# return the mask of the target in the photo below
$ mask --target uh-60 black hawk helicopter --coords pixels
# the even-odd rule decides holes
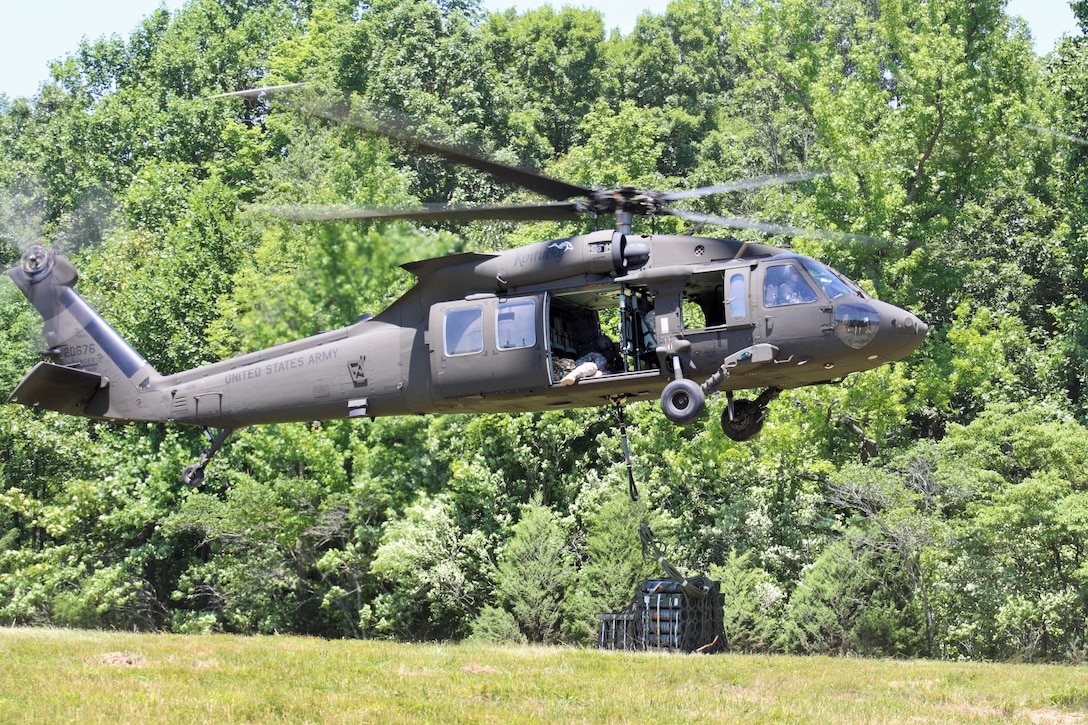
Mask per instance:
[[[162,376],[74,290],[78,275],[68,260],[40,246],[32,246],[8,273],[44,319],[45,356],[12,392],[9,402],[117,422],[160,421],[204,427],[212,445],[183,474],[187,484],[201,483],[207,463],[234,429],[257,424],[434,413],[526,412],[608,405],[658,398],[666,417],[681,425],[700,416],[707,394],[720,389],[728,396],[720,427],[737,442],[750,439],[761,430],[766,407],[782,390],[831,381],[902,358],[922,344],[928,326],[911,313],[873,298],[847,278],[814,259],[772,246],[729,239],[676,235],[632,235],[634,216],[674,216],[697,223],[789,234],[802,230],[679,210],[668,205],[686,198],[808,178],[813,174],[774,177],[675,193],[587,188],[412,137],[398,129],[368,128],[410,148],[465,164],[555,200],[547,203],[483,207],[426,206],[416,210],[353,210],[295,207],[278,211],[296,219],[395,219],[438,222],[479,220],[576,220],[587,214],[616,216],[614,229],[536,243],[498,253],[463,253],[403,264],[419,281],[381,314],[363,316],[351,325],[183,372]],[[734,390],[762,389],[754,399],[734,399]]]

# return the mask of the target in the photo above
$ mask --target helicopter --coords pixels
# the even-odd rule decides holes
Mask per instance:
[[[429,223],[480,220],[579,220],[585,215],[615,215],[615,227],[490,253],[466,252],[402,264],[417,282],[380,314],[364,314],[344,327],[171,375],[162,375],[74,290],[79,276],[70,260],[39,245],[31,246],[7,273],[43,318],[44,356],[15,388],[7,402],[115,422],[163,422],[202,427],[211,445],[182,473],[185,484],[200,485],[209,462],[234,429],[263,424],[426,414],[535,412],[659,400],[664,415],[675,424],[689,424],[703,414],[707,395],[722,391],[728,398],[719,423],[731,440],[748,441],[761,431],[768,406],[783,390],[829,382],[903,358],[920,346],[929,328],[915,314],[875,299],[833,268],[786,248],[728,238],[631,232],[635,216],[675,216],[690,222],[779,233],[804,233],[793,228],[675,209],[673,201],[813,177],[807,172],[669,193],[633,188],[591,189],[415,137],[397,128],[366,128],[417,151],[467,165],[550,198],[550,202],[474,207],[427,205],[414,209],[275,208],[273,212],[292,219],[399,219]],[[739,390],[759,390],[753,399],[733,396]]]

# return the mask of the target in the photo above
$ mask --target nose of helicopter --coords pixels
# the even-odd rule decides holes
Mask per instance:
[[[871,366],[902,358],[919,347],[923,341],[929,326],[912,313],[887,303],[869,299],[841,303],[835,307],[834,314],[835,318],[834,325],[835,334],[842,343],[864,354]]]
[[[928,325],[912,313],[887,303],[879,303],[877,306],[881,319],[880,329],[874,341],[875,345],[869,352],[870,356],[876,355],[885,360],[897,360],[911,353],[921,345],[928,331]]]

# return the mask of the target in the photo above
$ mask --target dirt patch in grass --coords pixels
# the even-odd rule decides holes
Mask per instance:
[[[483,665],[475,663],[469,663],[461,668],[462,671],[471,674],[482,675],[486,674],[495,675],[503,674],[502,670],[496,668],[488,665]]]
[[[1063,712],[1056,710],[1042,709],[1040,710],[1031,710],[1021,713],[1034,725],[1072,725],[1082,723],[1086,720],[1084,713],[1073,713]]]
[[[147,662],[145,657],[139,654],[128,652],[110,652],[101,655],[94,660],[93,664],[105,666],[122,667],[132,667],[136,668],[146,666]]]

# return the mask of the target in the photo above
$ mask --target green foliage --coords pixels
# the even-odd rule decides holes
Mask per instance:
[[[1075,655],[1084,629],[1082,543],[1086,527],[1085,490],[1087,482],[1082,467],[1085,429],[1063,416],[1042,408],[1019,409],[1004,405],[990,409],[969,425],[951,432],[948,445],[955,455],[968,458],[957,462],[976,475],[976,496],[957,525],[958,535],[941,564],[940,581],[946,616],[945,645],[954,655],[1053,659]],[[976,612],[969,621],[966,611]]]
[[[916,609],[900,602],[899,582],[894,563],[885,561],[874,550],[857,547],[848,539],[830,544],[804,575],[791,599],[783,636],[785,649],[803,653],[858,654],[874,656],[890,656],[907,652],[919,652],[919,629],[921,622]]]
[[[503,547],[498,558],[496,576],[496,594],[504,609],[511,614],[519,629],[530,643],[554,643],[562,640],[564,609],[569,589],[574,579],[574,561],[565,528],[550,509],[539,504],[530,504],[523,512],[520,520],[514,525],[511,538]]]
[[[0,357],[0,396],[7,397],[36,360],[36,355],[44,343],[40,333],[40,318],[27,306],[19,304],[20,293],[15,286],[6,280],[0,280],[0,348],[5,352]]]
[[[510,138],[523,161],[539,163],[541,152],[548,157],[565,152],[577,139],[581,120],[589,113],[600,93],[602,82],[606,76],[601,51],[605,31],[598,11],[565,7],[556,13],[549,5],[519,15],[512,11],[490,15],[483,27],[483,38],[489,63],[494,69],[494,78],[500,94],[495,103],[508,117]]]
[[[730,651],[745,652],[767,652],[776,650],[785,615],[787,595],[770,574],[750,563],[750,551],[739,555],[735,551],[730,553],[722,565],[711,566],[710,577],[719,582],[724,602],[723,622],[726,646]]]
[[[391,520],[384,526],[382,540],[370,565],[370,572],[378,581],[383,590],[373,601],[375,634],[405,638],[444,638],[466,634],[465,628],[479,601],[489,587],[489,571],[485,536],[479,531],[464,532],[458,528],[451,502],[444,495],[430,499],[421,499],[406,510],[403,518]]]
[[[83,266],[84,273],[99,283],[99,289],[84,288],[87,297],[114,326],[164,374],[191,368],[211,360],[203,332],[218,316],[218,298],[229,290],[240,250],[249,243],[246,227],[236,222],[235,212],[238,199],[234,190],[217,180],[194,181],[179,166],[147,168],[131,191],[129,209],[135,229],[110,235]],[[147,209],[153,198],[174,198],[170,208]]]
[[[628,496],[619,490],[606,500],[589,522],[585,548],[586,563],[581,567],[580,591],[591,592],[595,612],[621,611],[629,605],[641,581],[657,575],[654,559],[644,556],[639,535],[640,518]]]
[[[490,643],[503,643],[512,644],[525,643],[527,639],[520,629],[517,621],[512,614],[504,609],[493,606],[486,606],[473,621],[471,640]]]
[[[344,97],[356,113],[402,113],[414,132],[590,186],[695,187],[804,168],[835,172],[803,184],[688,200],[687,208],[881,237],[876,243],[794,240],[881,297],[916,312],[932,326],[924,347],[910,359],[829,385],[785,392],[772,406],[760,438],[736,445],[716,430],[724,400],[709,400],[707,417],[681,429],[664,420],[654,403],[627,407],[640,510],[628,501],[623,451],[608,409],[516,415],[442,416],[268,427],[236,433],[197,492],[181,487],[179,473],[203,445],[197,432],[158,426],[117,427],[9,406],[0,407],[0,615],[6,622],[201,632],[295,632],[334,637],[585,642],[600,611],[622,609],[656,565],[643,559],[636,532],[642,510],[672,562],[721,580],[728,645],[734,650],[1081,661],[1085,642],[1088,412],[1088,263],[1084,38],[1067,38],[1047,60],[1033,58],[1027,36],[998,2],[720,2],[675,0],[661,16],[645,12],[630,35],[606,34],[598,11],[572,8],[482,14],[474,1],[193,1],[178,12],[154,11],[128,36],[86,40],[51,67],[51,77],[33,99],[0,99],[0,263],[12,265],[28,242],[45,241],[78,260],[83,295],[163,374],[336,327],[387,306],[413,282],[398,264],[468,249],[497,249],[581,230],[582,226],[478,224],[450,233],[398,225],[286,223],[247,208],[251,204],[337,203],[382,206],[529,198],[488,180],[311,114],[322,96]],[[12,285],[0,280],[0,396],[13,390],[42,349],[37,319]],[[261,99],[212,96],[254,85],[311,81],[310,91]],[[647,221],[640,232],[687,232],[672,218]]]

